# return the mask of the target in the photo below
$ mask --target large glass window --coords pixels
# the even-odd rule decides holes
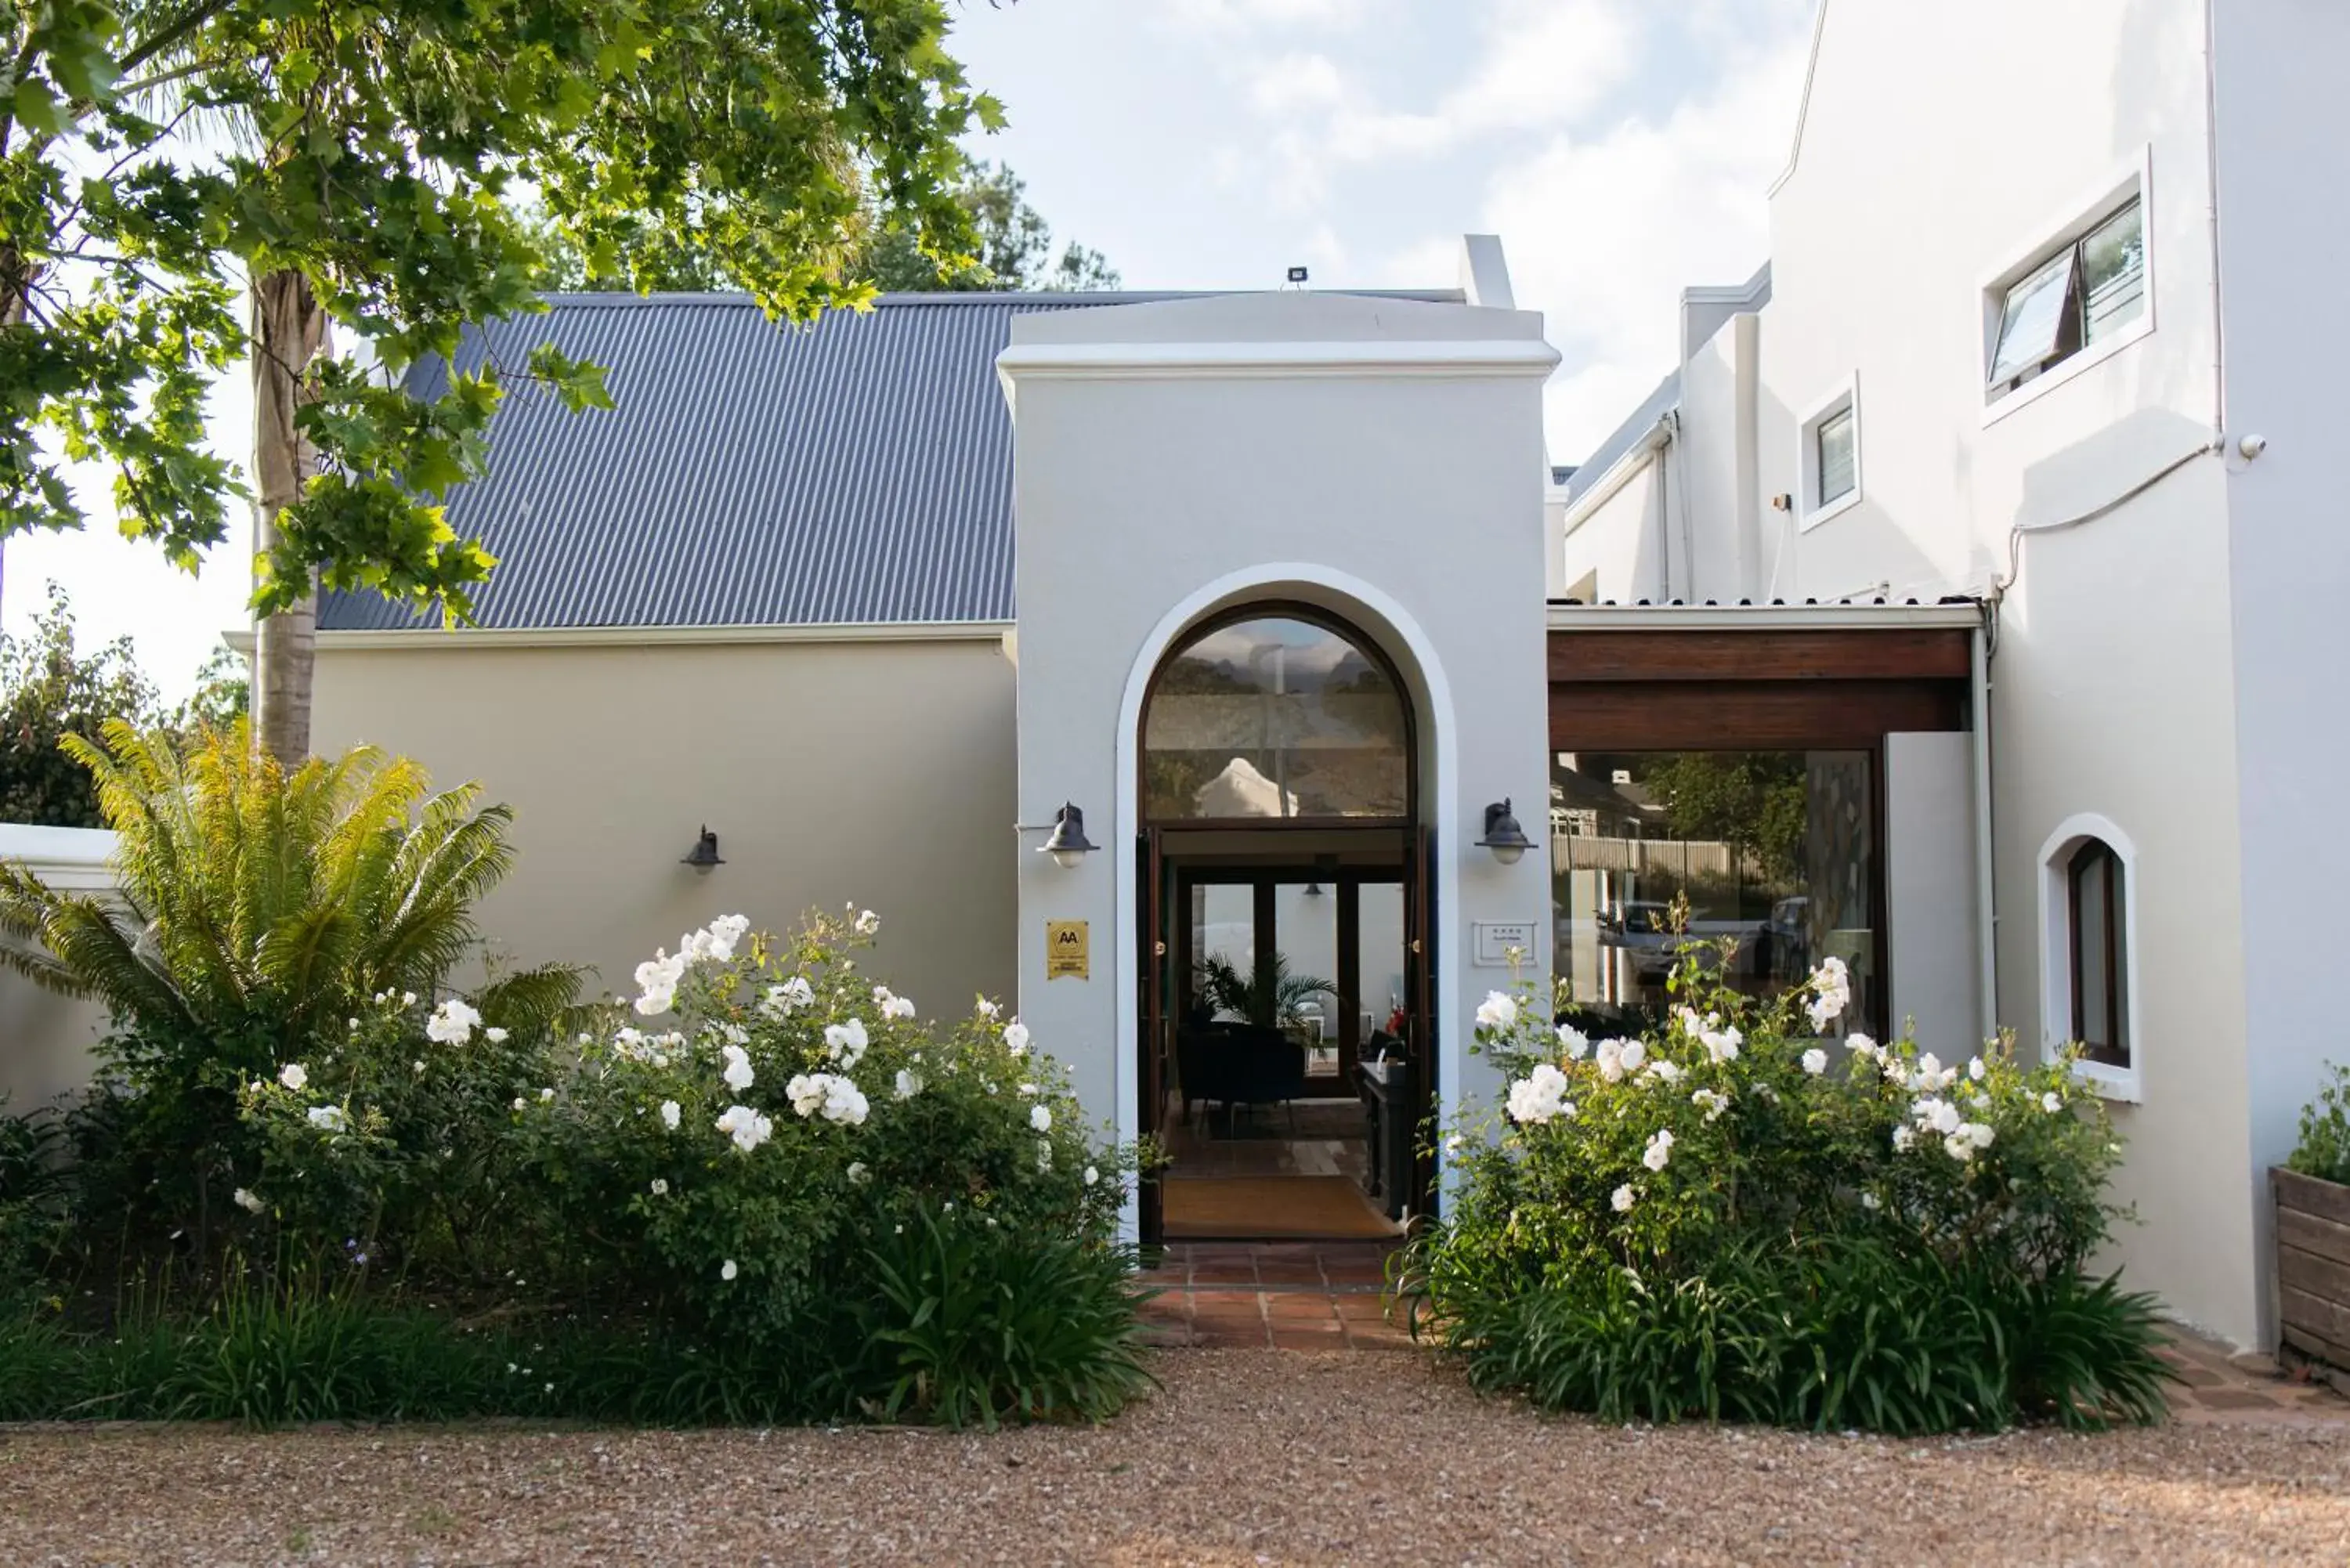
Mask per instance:
[[[1866,752],[1700,752],[1555,754],[1552,777],[1555,966],[1568,1022],[1611,1033],[1655,1023],[1667,1006],[1666,981],[1690,943],[1729,945],[1727,960],[1709,956],[1741,992],[1766,997],[1800,982],[1831,953],[1849,966],[1856,1002],[1844,1025],[1883,1030],[1872,761]],[[1676,906],[1686,900],[1686,923],[1674,929]]]
[[[1144,719],[1142,781],[1145,817],[1152,821],[1348,819],[1405,819],[1409,815],[1410,741],[1405,700],[1386,663],[1332,626],[1298,616],[1267,616],[1213,626],[1180,647],[1160,667]]]

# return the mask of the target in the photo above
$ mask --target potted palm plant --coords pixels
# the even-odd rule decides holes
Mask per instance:
[[[2336,1385],[2350,1380],[2350,1070],[2332,1065],[2332,1081],[2303,1112],[2298,1144],[2287,1164],[2270,1172],[2276,1206],[2276,1242],[2281,1341],[2287,1351],[2334,1367]]]
[[[1201,961],[1199,992],[1211,1006],[1260,1026],[1289,1030],[1303,1020],[1305,1005],[1322,996],[1335,993],[1336,985],[1326,980],[1293,972],[1286,956],[1275,951],[1250,975],[1220,956],[1210,956]]]

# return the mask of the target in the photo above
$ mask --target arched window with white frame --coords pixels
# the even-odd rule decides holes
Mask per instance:
[[[2136,852],[2126,834],[2102,816],[2085,815],[2069,819],[2049,838],[2041,854],[2041,914],[2043,1042],[2050,1052],[2074,1042],[2081,1047],[2074,1069],[2084,1078],[2115,1097],[2137,1100],[2140,1092],[2141,1061],[2136,1035]]]

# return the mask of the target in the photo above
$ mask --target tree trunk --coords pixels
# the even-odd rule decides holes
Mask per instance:
[[[255,452],[254,461],[257,496],[255,549],[256,565],[278,541],[277,516],[298,497],[304,483],[316,470],[317,453],[296,431],[296,408],[311,395],[307,370],[327,344],[327,319],[305,275],[289,268],[256,278],[251,288]],[[254,746],[291,770],[308,756],[315,653],[316,607],[315,583],[295,607],[258,621],[251,685]]]

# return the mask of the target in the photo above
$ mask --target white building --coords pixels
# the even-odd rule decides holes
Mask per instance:
[[[513,358],[543,338],[608,366],[619,410],[576,418],[517,395],[495,417],[493,472],[451,505],[504,563],[456,633],[350,594],[321,606],[315,745],[380,744],[516,806],[520,868],[483,915],[515,960],[590,962],[614,989],[654,947],[726,910],[773,929],[849,899],[886,916],[876,971],[936,1013],[983,992],[1014,1004],[1105,1127],[1181,1146],[1137,1221],[1170,1235],[1361,1234],[1435,1199],[1441,1174],[1362,1153],[1355,1060],[1412,1116],[1494,1088],[1467,1048],[1478,997],[1530,966],[1604,1025],[1655,1018],[1671,951],[1653,918],[1685,896],[1699,934],[1738,938],[1737,981],[1767,992],[1833,952],[1854,970],[1857,1025],[1962,1054],[2002,1020],[2033,1049],[2085,1036],[2128,1143],[2121,1260],[2185,1317],[2243,1343],[2272,1333],[2263,1169],[2284,1154],[2324,1056],[2348,1051],[2332,1020],[2326,894],[2350,882],[2350,853],[2324,816],[2345,774],[2350,551],[2319,455],[2350,410],[2324,350],[2350,341],[2344,144],[2327,110],[2350,57],[2350,10],[2302,0],[1985,0],[1963,8],[1828,0],[1763,274],[1684,299],[1680,364],[1590,462],[1545,488],[1539,391],[1555,359],[1488,238],[1467,243],[1458,286],[1396,294],[908,296],[782,333],[733,296],[570,296],[489,335]],[[1219,1018],[1198,978],[1211,959],[1261,976],[1274,954],[1331,983],[1296,1039]],[[1291,1211],[1251,1174],[1341,1184]],[[1305,1117],[1298,1131],[1232,1118],[1268,1103]]]
[[[2350,850],[2331,826],[2350,753],[2350,624],[2333,602],[2350,583],[2350,540],[2323,455],[2350,410],[2328,350],[2350,340],[2350,309],[2324,281],[2350,261],[2350,219],[2333,200],[2350,157],[2337,129],[2350,8],[2278,0],[1989,0],[1959,8],[1824,0],[1794,150],[1771,198],[1771,264],[1750,283],[1684,295],[1680,363],[1609,443],[1552,492],[1561,590],[1586,602],[1975,597],[1985,603],[1997,1014],[2035,1045],[2092,1036],[2128,1152],[2120,1193],[2138,1212],[2116,1247],[2132,1278],[2195,1322],[2243,1343],[2273,1334],[2265,1168],[2283,1159],[2324,1057],[2350,1054],[2330,990],[2329,893],[2350,875]]]

